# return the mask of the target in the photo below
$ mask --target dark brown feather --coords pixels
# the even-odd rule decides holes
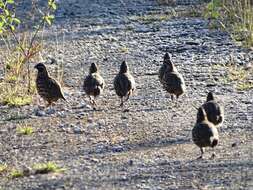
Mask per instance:
[[[195,125],[192,130],[192,139],[195,144],[203,150],[204,147],[215,147],[218,143],[219,138],[218,133],[218,131],[214,124],[213,124],[207,120],[206,114],[203,107],[200,107],[198,110],[199,116]]]
[[[56,80],[50,77],[44,64],[40,63],[35,66],[35,67],[38,71],[37,77],[36,80],[36,85],[38,94],[46,101],[47,101],[49,105],[54,102],[55,102],[59,99],[61,99],[66,100],[63,95],[60,85],[58,84]]]
[[[116,76],[114,80],[114,88],[116,92],[117,95],[122,98],[128,96],[132,94],[132,93],[135,89],[135,81],[133,76],[129,73],[127,65],[125,61],[123,61],[121,65],[119,73]]]
[[[218,104],[215,100],[212,92],[209,92],[207,96],[207,100],[202,106],[206,112],[208,121],[209,121],[215,125],[220,125],[224,120],[224,111],[223,107]],[[198,119],[200,113],[198,111],[197,116]]]
[[[173,63],[172,63],[168,54],[167,52],[164,57],[164,61],[159,71],[159,79],[165,90],[169,93],[178,97],[184,93],[186,89],[185,84],[183,77],[177,70]]]
[[[90,67],[90,71],[89,75],[85,77],[83,85],[83,88],[87,95],[95,97],[99,96],[103,91],[105,84],[104,80],[100,74],[99,75],[98,69],[95,63],[92,63]]]

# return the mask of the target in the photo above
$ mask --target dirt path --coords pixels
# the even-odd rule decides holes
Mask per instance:
[[[237,91],[233,83],[223,84],[224,66],[213,66],[228,62],[230,55],[235,55],[235,62],[240,65],[246,64],[245,55],[252,56],[247,50],[235,45],[227,34],[221,31],[209,30],[208,21],[200,18],[180,16],[190,7],[185,6],[179,1],[178,7],[157,6],[154,1],[134,0],[130,2],[115,0],[95,1],[70,0],[62,2],[57,12],[56,23],[45,35],[48,39],[45,55],[49,54],[58,60],[58,64],[47,65],[52,76],[56,68],[63,67],[64,71],[63,80],[65,97],[69,100],[67,104],[59,101],[56,106],[45,111],[39,109],[36,104],[19,108],[11,108],[0,105],[0,162],[17,169],[31,167],[35,164],[51,161],[66,169],[64,173],[54,174],[34,175],[13,179],[8,178],[6,174],[0,174],[0,190],[28,189],[40,190],[51,189],[196,189],[253,189],[252,132],[253,110],[252,91]],[[225,122],[219,131],[221,140],[216,150],[217,157],[213,160],[209,159],[211,152],[206,152],[206,159],[196,161],[200,151],[191,141],[191,130],[195,122],[196,108],[205,101],[207,92],[213,90],[217,98],[225,108]],[[170,52],[178,69],[184,76],[187,87],[187,94],[180,98],[178,108],[170,99],[162,89],[157,74],[165,51]],[[123,59],[126,59],[136,80],[137,91],[126,105],[131,111],[123,112],[118,106],[120,102],[113,89],[112,81]],[[97,63],[106,82],[106,90],[98,102],[99,110],[94,112],[88,104],[87,98],[83,98],[81,90],[82,79],[87,72],[91,62]],[[15,132],[19,125],[33,126],[35,132],[31,135],[20,135]]]

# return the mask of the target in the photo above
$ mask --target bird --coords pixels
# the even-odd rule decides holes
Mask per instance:
[[[173,100],[175,95],[177,99],[178,99],[180,95],[184,94],[186,90],[185,82],[183,76],[179,73],[174,65],[171,61],[170,57],[168,53],[165,53],[164,58],[163,65],[160,67],[159,72],[159,79],[164,89],[171,95],[171,99]]]
[[[197,159],[201,159],[203,158],[204,150],[205,147],[210,147],[215,148],[213,147],[217,146],[219,140],[219,136],[218,131],[215,125],[207,120],[207,116],[205,111],[203,107],[202,106],[198,109],[199,117],[198,116],[197,119],[196,123],[192,130],[192,139],[195,144],[199,147],[201,151],[201,156]],[[212,158],[214,158],[215,157],[215,153],[213,151]]]
[[[50,77],[45,65],[42,63],[37,63],[34,68],[38,70],[36,81],[36,86],[38,94],[48,103],[46,107],[50,106],[51,105],[59,99],[62,99],[66,101],[65,97],[63,95],[60,84],[54,79],[51,77]]]
[[[88,96],[92,105],[94,106],[93,109],[95,110],[96,103],[95,99],[100,95],[101,95],[105,86],[105,83],[103,78],[100,74],[98,70],[98,68],[96,64],[95,63],[91,63],[88,76],[85,77],[83,84],[83,89]]]
[[[132,94],[136,87],[135,81],[133,76],[129,73],[128,68],[128,66],[125,60],[121,64],[119,73],[118,73],[114,79],[114,88],[116,92],[117,95],[121,98],[121,102],[120,106],[123,107],[124,103],[125,102],[127,101]],[[126,97],[126,98],[124,102],[124,97]]]
[[[222,106],[221,106],[215,101],[214,96],[212,92],[210,92],[207,94],[207,98],[206,101],[202,106],[206,112],[208,121],[209,121],[215,125],[219,126],[223,123],[224,119],[224,110]],[[197,113],[197,117],[201,117],[201,113]]]

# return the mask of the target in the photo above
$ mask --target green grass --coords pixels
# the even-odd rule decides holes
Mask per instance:
[[[10,95],[5,95],[7,96],[3,97],[2,103],[6,105],[13,106],[22,106],[31,104],[32,101],[32,97],[28,95],[22,95],[12,94],[8,94]]]
[[[12,170],[10,174],[10,178],[14,179],[15,178],[25,177],[24,176],[24,172],[21,170],[13,169],[15,170]]]
[[[34,171],[35,169],[35,174],[42,174],[53,173],[57,173],[64,172],[65,170],[65,169],[60,167],[56,164],[52,162],[46,162],[48,163],[43,163],[35,164],[33,167]]]
[[[0,164],[0,175],[5,172],[7,171],[7,164]]]
[[[31,135],[34,131],[33,132],[33,127],[27,126],[21,126],[17,128],[16,131],[18,134],[25,135]]]
[[[212,1],[208,3],[204,12],[204,16],[207,18],[212,19],[210,23],[213,28],[214,25],[216,29],[218,27],[225,30],[230,33],[232,38],[236,41],[240,42],[243,46],[249,47],[253,47],[253,1],[251,0],[212,0]]]

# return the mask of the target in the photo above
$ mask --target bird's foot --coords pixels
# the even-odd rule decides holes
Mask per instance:
[[[211,157],[211,159],[213,159],[217,156],[216,155],[214,152]]]
[[[131,110],[127,109],[124,109],[123,112],[129,112]]]
[[[203,158],[202,154],[201,156],[200,156],[195,160],[202,160]]]

